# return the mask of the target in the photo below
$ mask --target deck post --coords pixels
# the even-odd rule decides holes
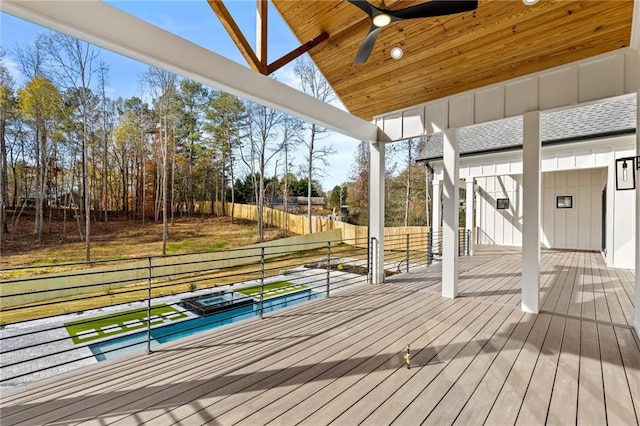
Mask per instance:
[[[441,214],[441,205],[440,182],[439,180],[434,179],[432,183],[432,188],[433,192],[432,199],[432,227],[431,225],[432,241],[431,252],[434,253],[441,254],[440,244],[441,238],[440,232]]]
[[[471,239],[473,235],[474,207],[474,195],[475,183],[473,177],[466,177],[466,192],[465,215],[465,227],[467,231],[467,234],[471,236],[466,243],[467,243],[467,255],[473,255],[473,242]]]
[[[634,304],[635,308],[633,325],[634,325],[637,334],[640,335],[640,236],[638,236],[640,229],[640,179],[638,176],[638,170],[636,170],[636,230],[635,234],[636,238],[636,266],[634,275],[635,277],[635,295]],[[638,70],[637,76],[638,91],[636,94],[636,114],[638,117],[636,127],[636,155],[640,155],[640,58],[635,62],[639,65],[635,68]],[[636,7],[640,8],[640,6],[636,2]]]
[[[369,190],[369,225],[370,237],[376,240],[376,244],[372,252],[372,284],[382,284],[384,281],[384,223],[385,211],[384,207],[385,197],[385,147],[384,143],[378,142],[371,142],[369,148],[370,163]]]
[[[521,308],[524,312],[539,313],[539,270],[540,248],[540,223],[541,151],[540,128],[540,111],[525,113],[523,117],[523,212],[522,222],[523,226],[522,277],[522,304]]]
[[[443,183],[443,242],[442,265],[442,297],[457,298],[458,270],[459,235],[459,144],[457,129],[448,129],[444,132],[443,155],[444,176]]]

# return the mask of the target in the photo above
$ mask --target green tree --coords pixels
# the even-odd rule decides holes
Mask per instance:
[[[1,255],[3,244],[3,235],[8,232],[6,208],[8,203],[8,171],[6,137],[7,123],[15,117],[17,105],[17,101],[14,89],[14,83],[8,71],[4,66],[0,65],[0,253]]]
[[[53,127],[54,119],[60,114],[62,99],[60,93],[54,84],[44,77],[34,77],[18,92],[19,108],[22,115],[33,123],[34,133],[34,146],[37,174],[36,213],[35,231],[38,236],[38,241],[42,244],[43,238],[44,199],[46,188],[49,131]]]
[[[235,173],[236,153],[241,143],[241,135],[247,128],[248,113],[244,104],[238,97],[222,92],[217,91],[212,93],[205,116],[207,122],[204,128],[213,135],[214,150],[221,159],[220,180],[223,210],[224,212],[225,197],[227,185],[227,172],[231,186],[231,219],[233,224],[235,204]]]
[[[186,159],[186,173],[184,173],[185,189],[185,193],[183,197],[186,202],[186,211],[188,216],[193,216],[195,205],[195,184],[194,177],[195,173],[194,169],[198,159],[204,151],[203,140],[202,136],[203,114],[207,105],[208,91],[202,84],[188,79],[184,79],[180,81],[178,93],[181,105],[180,112],[180,130],[179,147],[181,148],[182,154]]]

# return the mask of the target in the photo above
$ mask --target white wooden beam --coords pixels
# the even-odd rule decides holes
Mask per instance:
[[[634,4],[632,25],[630,41],[630,47],[635,50],[640,52],[640,0],[634,0]]]
[[[524,312],[539,313],[539,272],[540,250],[540,234],[541,156],[540,121],[540,111],[525,113],[523,119],[523,212],[522,217],[523,239],[522,290],[522,309]]]
[[[442,265],[442,297],[457,298],[458,275],[459,221],[459,141],[457,129],[448,129],[444,131],[443,156],[444,174],[443,185],[443,242]]]
[[[70,35],[115,52],[200,82],[223,91],[289,114],[362,141],[379,141],[377,127],[371,123],[354,116],[333,106],[321,102],[297,90],[265,76],[259,74],[226,58],[159,28],[98,0],[72,1],[35,1],[1,0],[0,10],[15,16]]]
[[[635,250],[635,287],[634,310],[634,326],[637,334],[640,335],[640,186],[636,180],[636,215]],[[640,155],[640,59],[637,63],[636,72],[637,85],[638,85],[636,109],[637,118],[636,125],[636,155]],[[638,2],[636,1],[635,5],[638,10]],[[638,175],[637,170],[635,175]],[[640,50],[638,53],[640,57]]]
[[[372,278],[373,284],[382,284],[384,280],[384,226],[385,210],[384,206],[385,202],[385,144],[380,142],[370,144],[369,158],[370,170],[369,177],[369,227],[370,237],[374,244],[371,251],[372,258]]]

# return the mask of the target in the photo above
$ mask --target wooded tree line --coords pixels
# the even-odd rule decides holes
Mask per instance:
[[[150,219],[163,222],[163,241],[166,246],[169,224],[178,215],[193,216],[196,201],[234,202],[238,194],[235,187],[238,183],[246,193],[248,180],[253,195],[241,194],[244,202],[250,197],[262,211],[267,201],[267,191],[285,198],[293,192],[301,193],[300,183],[304,182],[307,196],[319,195],[322,166],[334,151],[317,143],[326,131],[279,112],[238,98],[151,66],[139,79],[141,87],[140,95],[125,99],[109,97],[109,66],[102,60],[100,51],[91,45],[60,33],[42,33],[33,44],[16,46],[1,56],[15,63],[25,80],[18,85],[3,62],[0,66],[1,208],[0,243],[15,232],[17,222],[26,210],[34,209],[36,238],[42,243],[46,220],[54,215],[63,216],[66,232],[75,233],[86,242],[86,260],[90,259],[91,221],[107,221],[112,214],[143,222]],[[294,67],[305,91],[325,101],[330,100],[333,92],[309,59],[299,59]],[[304,164],[293,164],[292,152],[304,149]],[[258,223],[258,239],[263,239],[263,223]]]
[[[57,33],[42,33],[33,44],[16,46],[1,55],[16,64],[24,81],[15,82],[2,60],[0,64],[0,216],[0,247],[5,238],[11,238],[23,212],[35,211],[34,232],[39,242],[43,242],[46,222],[55,216],[64,220],[63,234],[75,235],[85,242],[87,261],[91,256],[91,222],[106,221],[115,214],[136,221],[154,220],[163,223],[163,253],[169,236],[168,224],[178,215],[194,216],[196,201],[232,202],[256,202],[259,213],[275,198],[283,199],[286,210],[288,196],[299,195],[313,196],[322,195],[320,182],[330,157],[336,151],[318,142],[326,135],[326,130],[271,109],[246,101],[160,69],[150,67],[138,79],[141,87],[139,96],[113,99],[109,96],[109,66],[102,60],[100,50],[75,38]],[[419,171],[424,168],[412,166],[418,147],[415,141],[409,150],[399,148],[403,143],[390,145],[389,158],[398,158],[394,167],[388,168],[388,220],[396,223],[401,216],[408,224],[422,221]],[[368,195],[368,146],[363,142],[356,152],[352,174],[344,200],[360,212],[359,222],[366,223]],[[303,58],[296,61],[294,69],[304,92],[325,102],[335,98],[331,88],[309,59]],[[293,164],[294,150],[302,151],[303,164]],[[258,239],[262,241],[264,225],[259,221],[257,228]],[[397,214],[400,199],[405,199],[403,214]]]

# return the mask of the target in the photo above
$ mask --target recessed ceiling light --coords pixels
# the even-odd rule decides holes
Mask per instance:
[[[525,5],[527,6],[531,6],[536,4],[540,0],[522,0]]]
[[[387,25],[391,22],[391,17],[385,13],[381,13],[373,17],[373,24],[377,27],[383,27]]]
[[[393,47],[390,51],[390,55],[393,59],[397,60],[403,57],[403,51],[401,47],[397,46],[395,47]]]

